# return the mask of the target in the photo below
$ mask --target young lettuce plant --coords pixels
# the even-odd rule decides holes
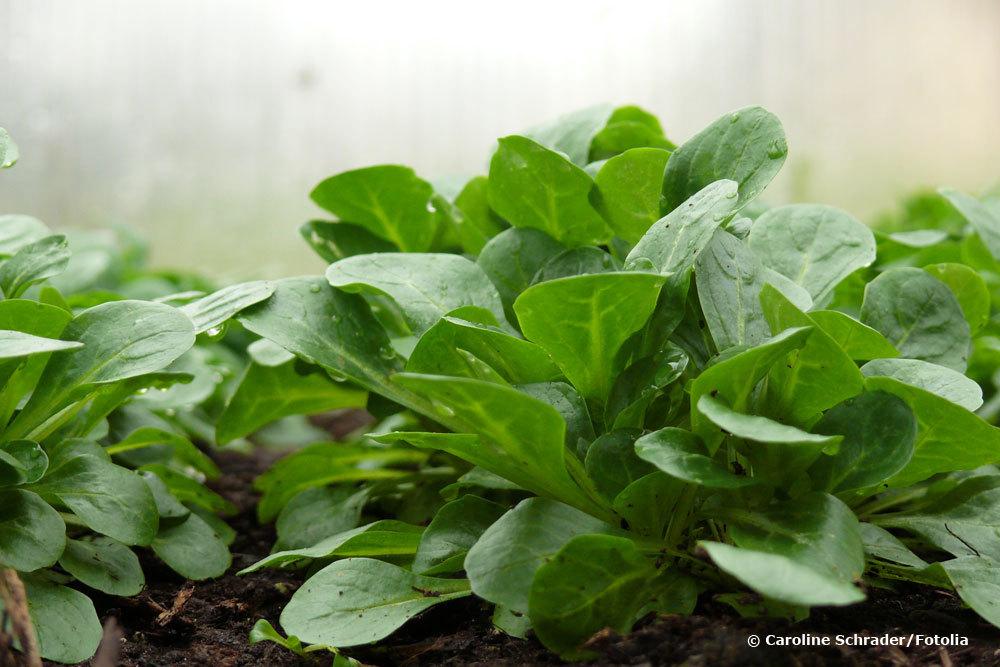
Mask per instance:
[[[77,294],[78,300],[96,305],[74,309],[52,284],[73,261],[65,238],[29,216],[0,215],[0,547],[0,569],[14,574],[25,590],[33,633],[17,632],[19,646],[32,653],[36,647],[42,657],[59,662],[79,662],[92,657],[103,633],[93,605],[80,586],[123,597],[138,594],[145,581],[134,547],[149,547],[174,570],[188,578],[199,579],[221,575],[231,563],[227,545],[234,534],[216,515],[232,508],[226,500],[205,488],[190,475],[217,476],[217,466],[181,433],[126,416],[140,407],[151,389],[162,398],[197,381],[196,375],[171,368],[196,343],[196,334],[219,325],[252,300],[242,285],[217,293],[178,309],[166,304],[94,292]],[[265,299],[271,292],[256,289],[251,298]]]
[[[487,176],[473,179],[453,199],[403,167],[377,167],[340,174],[319,185],[312,198],[342,221],[307,224],[303,234],[333,261],[324,276],[276,280],[274,294],[237,316],[246,328],[298,357],[430,421],[430,428],[377,434],[375,441],[444,452],[473,466],[457,488],[465,493],[444,504],[427,527],[383,520],[333,534],[312,545],[275,552],[252,568],[314,565],[314,573],[292,598],[280,619],[289,641],[343,648],[379,641],[430,606],[472,594],[495,605],[494,624],[517,637],[530,631],[566,659],[587,658],[586,639],[605,626],[623,632],[650,612],[689,613],[704,590],[745,611],[735,593],[749,587],[767,612],[802,617],[810,607],[863,601],[865,582],[887,585],[899,579],[954,589],[969,606],[995,625],[1000,549],[993,526],[1000,512],[1000,433],[973,412],[983,403],[980,387],[966,375],[974,325],[990,307],[989,293],[968,294],[943,271],[878,263],[873,232],[844,211],[821,205],[791,205],[763,211],[750,206],[781,167],[788,149],[776,117],[756,106],[725,115],[678,148],[666,141],[656,119],[635,107],[585,110],[527,134],[500,139]],[[1000,230],[994,219],[972,232],[984,240]],[[472,256],[430,251],[455,247]]]

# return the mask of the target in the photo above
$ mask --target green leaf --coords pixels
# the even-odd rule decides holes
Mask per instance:
[[[596,533],[600,534],[617,532],[609,525],[566,505],[543,498],[530,498],[520,503],[487,529],[470,550],[465,560],[465,569],[474,593],[481,598],[517,611],[527,611],[529,607],[529,595],[536,571],[572,538],[580,535]]]
[[[764,269],[745,243],[723,229],[718,229],[697,259],[695,269],[699,300],[713,340],[720,351],[739,345],[757,345],[767,338],[769,331],[760,302],[760,293],[767,280]]]
[[[971,411],[977,410],[983,403],[982,389],[978,384],[961,373],[946,367],[915,359],[876,359],[865,364],[861,369],[862,374],[868,377],[889,377],[910,385],[917,387],[946,399]]]
[[[561,372],[543,348],[531,342],[511,335],[495,327],[468,321],[455,317],[444,317],[422,335],[411,353],[406,365],[407,372],[457,376],[468,375],[468,364],[459,351],[466,351],[492,368],[506,381],[513,384],[526,384],[549,381],[561,377]]]
[[[631,483],[616,496],[613,502],[613,508],[625,523],[621,525],[636,534],[657,539],[662,537],[671,518],[676,504],[687,486],[684,482],[660,471],[655,471]]]
[[[626,267],[635,269],[650,268],[661,274],[670,275],[670,285],[686,289],[687,281],[698,257],[710,243],[716,231],[732,211],[737,199],[737,184],[727,179],[707,185],[650,227],[626,257]]]
[[[236,389],[216,423],[216,442],[221,445],[254,432],[263,426],[286,416],[298,414],[311,415],[339,408],[363,408],[366,402],[367,392],[334,381],[329,376],[315,368],[306,373],[301,373],[293,360],[278,366],[264,366],[252,363],[247,367]]]
[[[835,446],[841,441],[837,435],[823,435],[805,432],[793,426],[787,425],[764,417],[737,412],[709,395],[702,395],[696,405],[698,411],[719,428],[730,435],[760,443],[788,444],[793,445],[812,445],[818,448]]]
[[[601,104],[572,112],[530,129],[525,134],[543,146],[564,154],[574,163],[581,166],[588,164],[592,141],[613,115],[612,105]]]
[[[0,255],[13,255],[21,248],[51,235],[49,228],[42,222],[30,216],[15,214],[0,215]]]
[[[629,105],[615,109],[604,128],[594,136],[591,145],[590,160],[599,160],[608,158],[628,150],[643,147],[653,147],[672,150],[676,147],[665,137],[659,121],[655,116],[637,106]],[[662,186],[662,170],[658,177],[657,190]]]
[[[4,299],[0,304],[0,329],[20,332],[42,338],[57,339],[71,318],[70,314],[60,308],[22,299]],[[35,386],[49,358],[49,354],[35,354],[25,363],[14,362],[5,364],[0,361],[0,384],[5,385],[0,396],[0,429],[6,426],[14,412],[20,405],[22,398],[35,390]],[[64,341],[58,344],[79,348],[81,344]],[[45,343],[46,347],[57,343]],[[20,437],[10,434],[10,438]]]
[[[332,286],[348,292],[377,292],[391,297],[400,308],[407,323],[415,334],[421,334],[448,313],[463,306],[477,306],[490,311],[500,322],[504,322],[504,313],[498,292],[481,268],[460,255],[420,253],[384,253],[349,257],[333,264],[326,270],[326,277]]]
[[[586,451],[585,466],[587,474],[601,494],[611,501],[630,484],[653,471],[653,467],[636,455],[635,448],[635,440],[642,432],[638,429],[629,429],[609,432],[599,437],[590,444]]]
[[[604,273],[560,279],[534,285],[523,293],[515,303],[514,308],[526,337],[544,348],[584,397],[602,402],[606,399],[616,376],[623,366],[618,353],[625,341],[643,326],[653,311],[664,278],[653,274],[639,273]]]
[[[844,606],[863,601],[866,597],[860,590],[851,584],[814,569],[783,555],[735,547],[727,544],[712,542],[699,542],[719,568],[762,595],[788,603],[807,606],[818,605]]]
[[[0,330],[0,360],[21,358],[36,354],[40,354],[83,347],[80,342],[57,340],[36,336],[18,331]]]
[[[797,428],[764,417],[742,413],[732,410],[722,402],[704,394],[697,402],[697,410],[718,427],[723,435],[730,435],[752,442],[748,443],[738,443],[737,448],[749,461],[756,477],[762,478],[779,485],[792,485],[802,472],[819,457],[825,448],[836,447],[842,438],[838,435],[826,436],[808,433]]]
[[[807,290],[814,301],[822,303],[831,295],[836,285],[856,270],[875,262],[876,252],[875,238],[868,227],[847,213],[834,207],[812,204],[796,204],[769,209],[755,221],[748,238],[748,245],[764,265],[779,272]]]
[[[418,574],[435,575],[462,571],[465,556],[487,528],[499,519],[505,512],[505,507],[474,495],[466,495],[444,505],[437,513],[422,535],[413,563],[412,570]]]
[[[428,458],[425,453],[403,448],[377,448],[365,446],[351,446],[341,443],[317,443],[279,461],[255,481],[255,487],[264,492],[256,511],[261,522],[271,521],[293,497],[307,489],[338,483],[400,478],[410,474],[406,471],[390,469],[386,466],[420,463]]]
[[[864,570],[865,560],[858,521],[854,514],[843,502],[828,494],[814,492],[788,501],[776,502],[760,510],[726,510],[727,524],[730,536],[737,546],[745,549],[781,555],[835,580],[848,584],[859,580]],[[790,603],[805,604],[792,599],[769,595]]]
[[[54,583],[39,575],[23,575],[29,610],[37,638],[41,655],[45,659],[63,663],[76,663],[89,660],[95,654],[103,634],[101,624],[93,604],[86,595],[68,587]]]
[[[852,359],[814,320],[771,285],[765,285],[760,292],[761,305],[771,331],[775,333],[794,327],[813,327],[813,332],[803,347],[790,353],[784,363],[775,364],[769,373],[766,397],[767,412],[781,421],[807,426],[812,424],[822,411],[863,391],[863,377]]]
[[[158,523],[158,515],[152,494],[145,482],[133,471],[123,468],[95,455],[71,453],[64,457],[52,456],[49,470],[44,477],[29,488],[44,497],[57,499],[65,505],[91,529],[128,545],[148,545],[156,534]]]
[[[491,619],[494,627],[510,636],[522,639],[526,639],[531,628],[531,623],[527,614],[523,612],[515,611],[501,605],[496,605]]]
[[[572,539],[539,568],[532,585],[529,601],[529,615],[536,634],[542,643],[565,659],[588,656],[589,652],[578,650],[581,644],[599,630],[608,627],[617,632],[624,633],[631,629],[633,619],[646,600],[642,594],[656,575],[656,570],[630,539],[603,535],[582,535]]]
[[[963,601],[987,621],[995,626],[1000,624],[1000,581],[997,574],[1000,564],[991,559],[972,556],[968,556],[943,562],[940,564],[952,582]]]
[[[542,230],[554,238],[571,246],[582,245],[598,245],[609,240],[610,232],[599,213],[592,206],[589,196],[595,184],[590,176],[568,159],[526,137],[509,136],[499,140],[499,146],[490,163],[488,198],[491,208],[515,227],[528,227]]]
[[[442,449],[496,474],[538,494],[562,501],[598,516],[606,516],[608,512],[582,491],[567,471],[567,457],[564,442],[566,426],[562,416],[553,407],[515,389],[479,380],[403,373],[393,377],[395,381],[407,388],[429,398],[436,407],[438,418],[448,420],[458,434],[425,434],[434,437],[418,442],[408,436],[399,436],[417,445]],[[471,438],[461,434],[474,434],[479,437]]]
[[[17,298],[31,285],[63,272],[68,264],[70,253],[65,236],[58,235],[47,237],[22,247],[9,259],[0,264],[0,289],[6,298]]]
[[[532,284],[535,275],[548,260],[564,251],[566,247],[543,232],[535,229],[527,228],[510,228],[492,238],[483,248],[476,262],[484,271],[496,287],[500,295],[509,320],[514,323],[513,303],[519,294]]]
[[[676,569],[661,569],[657,578],[651,586],[655,594],[636,615],[635,619],[640,619],[650,612],[654,612],[658,614],[675,614],[685,616],[692,614],[696,606],[699,593],[700,585],[696,579]]]
[[[0,565],[20,571],[27,572],[52,565],[57,561],[64,548],[66,527],[58,512],[36,494],[22,489],[0,490]]]
[[[188,579],[201,580],[221,576],[231,565],[231,556],[225,543],[217,533],[202,519],[193,513],[179,523],[161,527],[151,545],[154,553],[172,569]]]
[[[654,465],[665,473],[677,479],[711,488],[738,488],[758,483],[754,478],[737,475],[729,470],[724,464],[712,457],[699,437],[689,431],[673,427],[666,427],[637,439],[634,449],[640,458]]]
[[[666,213],[675,209],[695,193],[711,183],[723,179],[737,181],[740,190],[736,210],[741,209],[760,194],[780,169],[787,154],[787,145],[780,121],[771,113],[759,107],[747,107],[722,117],[690,139],[673,152],[668,162],[664,178],[662,211]]]
[[[1000,261],[1000,215],[986,206],[982,201],[962,192],[949,188],[940,188],[939,193],[952,204],[957,211],[969,222],[978,234],[994,259]]]
[[[970,347],[970,330],[957,299],[947,286],[921,269],[906,267],[887,270],[866,285],[861,312],[861,321],[879,331],[900,351],[902,357],[920,359],[948,367],[960,372],[965,371]]]
[[[266,619],[260,618],[251,629],[248,639],[250,646],[265,641],[270,641],[292,652],[301,657],[305,658],[307,654],[302,647],[300,640],[294,636],[286,638],[279,633]]]
[[[870,487],[880,484],[902,470],[912,458],[917,430],[917,421],[911,409],[902,399],[884,392],[876,391],[862,394],[846,401],[828,411],[813,429],[818,433],[843,435],[843,439],[836,453],[820,457],[810,470],[810,476],[819,487],[828,491],[840,492]]]
[[[600,211],[615,234],[629,243],[635,244],[660,217],[660,198],[664,171],[669,155],[668,151],[657,148],[633,148],[607,160],[596,175],[595,180],[598,190],[594,206]]]
[[[566,426],[565,442],[570,451],[575,451],[581,459],[586,455],[581,448],[591,441],[596,437],[593,424],[585,401],[575,389],[564,382],[547,382],[522,385],[515,387],[520,391],[553,407],[561,416],[565,422]]]
[[[126,300],[106,303],[87,309],[78,315],[67,325],[62,334],[64,340],[82,343],[84,347],[73,354],[52,356],[38,382],[38,388],[5,434],[10,439],[24,437],[67,403],[77,388],[83,385],[110,383],[163,369],[194,344],[194,332],[190,319],[171,306],[150,302]]]
[[[25,440],[0,442],[0,487],[33,483],[42,477],[48,467],[48,457],[43,449],[36,442]]]
[[[174,432],[156,427],[149,426],[139,428],[129,433],[127,437],[116,443],[105,448],[108,454],[114,456],[144,450],[162,451],[163,455],[157,458],[166,461],[174,460],[190,466],[211,479],[219,477],[219,470],[214,461],[187,438]]]
[[[808,313],[811,320],[834,341],[851,359],[865,361],[874,359],[895,357],[899,355],[898,350],[878,331],[839,311],[825,310],[816,310]]]
[[[151,491],[157,508],[157,512],[161,519],[167,519],[166,523],[161,521],[161,525],[172,522],[177,519],[185,518],[191,513],[170,491],[164,482],[154,472],[144,471],[140,475]]]
[[[774,364],[783,359],[792,351],[804,346],[812,332],[811,328],[802,327],[786,330],[749,349],[734,349],[721,355],[691,383],[691,420],[692,430],[703,438],[710,452],[714,453],[722,439],[721,434],[696,408],[699,399],[705,394],[725,400],[731,408],[739,412],[747,410],[753,390]]]
[[[392,252],[398,250],[394,244],[374,234],[361,226],[344,222],[333,222],[317,220],[312,220],[299,227],[299,233],[315,252],[328,264],[350,256],[373,253]]]
[[[142,472],[155,474],[166,486],[172,494],[180,501],[201,507],[213,513],[231,515],[236,513],[236,508],[232,503],[194,479],[165,465],[157,463],[143,465],[140,470]]]
[[[961,485],[938,502],[933,510],[920,514],[896,514],[872,519],[878,526],[898,528],[917,534],[927,542],[955,556],[983,556],[995,560],[1000,560],[1000,482],[1000,478],[992,477],[980,485]]]
[[[562,278],[588,274],[595,274],[619,271],[621,267],[619,262],[610,254],[595,246],[583,246],[566,250],[548,260],[534,277],[533,284]]]
[[[426,609],[439,603],[469,595],[469,582],[461,579],[443,579],[417,575],[386,562],[364,558],[350,558],[330,564],[315,574],[296,591],[281,615],[281,625],[286,632],[296,636],[306,643],[345,647],[371,643],[387,637],[407,621]]]
[[[489,208],[488,197],[488,177],[478,176],[469,180],[454,199],[454,205],[461,211],[461,223],[458,232],[463,248],[469,253],[479,254],[488,241],[508,227],[507,223]]]
[[[406,252],[423,252],[429,249],[436,232],[434,216],[430,206],[433,189],[431,185],[417,176],[411,168],[395,165],[382,165],[348,171],[324,180],[311,193],[312,200],[323,208],[333,213],[346,222],[358,224],[374,234],[394,244],[400,250]]]
[[[888,482],[893,486],[903,487],[927,478],[936,473],[974,469],[980,466],[1000,461],[1000,430],[988,424],[976,415],[948,400],[924,390],[887,377],[868,377],[865,383],[869,391],[881,390],[895,395],[905,400],[917,417],[918,430],[913,457],[907,466]]]
[[[210,332],[218,327],[244,309],[271,296],[274,291],[274,284],[268,281],[253,281],[229,286],[180,307],[181,311],[190,317],[194,325],[196,333]]]
[[[310,560],[338,557],[367,556],[380,557],[412,555],[416,553],[424,528],[392,520],[381,520],[330,536],[309,547],[276,552],[271,554],[249,567],[241,570],[239,574],[246,574],[266,568],[286,567]]]
[[[310,488],[295,495],[282,509],[275,523],[278,539],[275,545],[276,550],[296,549],[314,545],[324,538],[355,528],[359,522],[362,510],[371,492],[369,489],[364,488],[359,491],[352,487],[338,487]]]
[[[973,334],[980,330],[989,320],[991,299],[989,290],[982,276],[972,268],[963,264],[946,262],[925,266],[924,270],[949,287],[958,301]]]
[[[60,566],[78,580],[90,587],[110,595],[127,597],[138,594],[143,588],[145,580],[138,558],[128,547],[121,543],[106,537],[99,536],[77,539],[67,539],[66,548],[59,560]]]
[[[617,377],[609,395],[605,415],[605,422],[615,428],[642,427],[645,417],[646,410],[662,389],[674,382],[684,373],[690,361],[688,355],[680,348],[669,343],[659,352],[634,362]]]
[[[861,536],[866,553],[869,557],[917,568],[925,568],[928,564],[922,559],[918,557],[901,541],[883,528],[870,523],[860,523]]]
[[[389,381],[388,376],[402,369],[402,361],[395,353],[383,328],[374,317],[362,297],[341,292],[319,277],[300,277],[275,281],[275,293],[267,300],[242,311],[237,318],[247,329],[275,343],[310,363],[316,364],[399,403],[413,407],[421,405],[420,401]]]
[[[0,169],[8,168],[14,165],[19,158],[19,151],[17,146],[5,128],[0,128]]]

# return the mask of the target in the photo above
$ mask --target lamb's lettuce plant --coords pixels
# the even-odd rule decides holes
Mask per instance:
[[[0,215],[0,571],[15,572],[26,593],[34,639],[16,627],[17,643],[53,661],[75,663],[92,657],[103,634],[93,603],[83,591],[90,589],[121,597],[140,593],[145,580],[135,548],[148,548],[180,575],[196,580],[218,576],[229,567],[233,531],[218,517],[234,510],[230,503],[200,483],[220,474],[213,460],[192,443],[192,436],[211,443],[178,418],[197,412],[221,382],[205,378],[217,345],[207,333],[243,308],[272,294],[269,282],[239,285],[205,296],[187,289],[186,305],[175,307],[180,279],[140,273],[134,246],[102,243],[119,235],[81,236],[82,258],[70,253],[75,244],[30,216]],[[0,134],[4,167],[16,156],[4,132]],[[13,620],[18,609],[0,615]]]
[[[281,489],[279,469],[262,486],[285,494],[261,509],[265,520],[295,502],[301,527],[308,516],[326,516],[326,529],[297,537],[287,530],[277,551],[253,567],[311,567],[313,573],[284,609],[280,623],[293,643],[347,647],[379,641],[427,607],[472,594],[495,605],[494,624],[517,637],[530,632],[567,659],[587,657],[586,639],[605,626],[623,632],[650,612],[690,613],[699,595],[754,591],[768,608],[801,617],[813,606],[859,603],[868,586],[912,581],[954,590],[985,619],[999,626],[1000,517],[1000,432],[979,416],[983,391],[966,373],[999,347],[981,340],[991,332],[1000,221],[996,200],[944,192],[971,227],[955,232],[874,232],[843,210],[814,204],[765,209],[755,201],[786,160],[787,144],[779,119],[755,106],[726,115],[678,147],[668,141],[655,117],[636,107],[599,107],[497,142],[487,173],[460,186],[430,183],[403,166],[378,166],[337,175],[318,185],[312,199],[340,219],[307,223],[301,234],[331,264],[324,275],[275,280],[273,294],[236,316],[246,329],[304,362],[370,393],[368,403],[405,421],[358,448],[329,446],[287,466],[313,467],[316,484]],[[386,518],[357,526],[367,495],[393,466],[353,464],[359,457],[408,451],[464,462],[466,473],[444,489],[446,501],[426,527]],[[224,430],[245,433],[254,420],[231,418]],[[325,485],[368,478],[366,486]]]

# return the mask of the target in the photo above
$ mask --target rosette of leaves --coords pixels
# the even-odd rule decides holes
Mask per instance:
[[[169,422],[170,400],[177,400],[177,408],[192,409],[211,393],[199,386],[199,368],[183,362],[210,340],[196,335],[220,325],[244,306],[271,294],[257,284],[236,286],[195,300],[179,309],[165,302],[128,298],[126,294],[87,288],[65,294],[56,286],[75,263],[66,238],[29,216],[0,215],[0,552],[0,567],[17,572],[26,589],[28,608],[41,657],[60,662],[78,662],[91,658],[101,637],[101,627],[87,590],[128,597],[144,587],[144,577],[135,548],[148,548],[179,574],[195,580],[218,576],[228,568],[233,531],[218,517],[234,510],[230,503],[201,484],[219,474],[214,462],[192,443],[182,424]],[[115,289],[129,290],[124,282]]]
[[[280,618],[290,643],[346,647],[379,641],[429,606],[472,594],[494,605],[496,626],[519,637],[530,631],[564,658],[586,658],[585,640],[605,626],[623,632],[650,612],[689,613],[700,594],[715,594],[745,613],[806,614],[811,606],[852,604],[865,599],[864,584],[908,580],[953,589],[984,618],[997,624],[997,533],[1000,433],[977,415],[982,391],[966,374],[973,336],[991,305],[990,293],[967,289],[946,270],[879,263],[873,232],[844,211],[815,204],[764,209],[753,202],[781,167],[788,149],[779,120],[759,107],[729,113],[675,149],[649,113],[628,108],[586,110],[524,135],[500,138],[487,175],[474,178],[458,191],[428,183],[403,167],[375,167],[334,176],[318,186],[312,198],[341,220],[307,224],[302,233],[332,263],[324,276],[277,280],[273,295],[237,316],[247,330],[421,418],[431,428],[390,431],[374,440],[447,453],[472,465],[427,527],[387,519],[353,526],[310,545],[277,551],[253,567],[313,567]],[[743,605],[732,593],[751,589],[761,604]],[[968,234],[988,245],[985,226]]]

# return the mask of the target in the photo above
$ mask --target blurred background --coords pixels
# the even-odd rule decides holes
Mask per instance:
[[[324,217],[307,197],[314,184],[337,171],[377,163],[411,164],[424,178],[484,172],[492,140],[568,111],[601,102],[636,103],[659,115],[669,138],[678,144],[724,113],[749,104],[763,104],[783,120],[791,150],[783,172],[766,193],[767,202],[814,201],[835,204],[868,221],[917,187],[950,185],[975,192],[1000,181],[1000,1],[842,0],[835,2],[792,0],[591,1],[482,3],[454,0],[338,2],[205,0],[0,0],[0,120],[21,148],[21,162],[0,180],[0,211],[34,214],[56,229],[127,224],[151,240],[154,265],[203,270],[224,279],[319,272],[321,264],[299,238],[295,228],[310,217]]]

